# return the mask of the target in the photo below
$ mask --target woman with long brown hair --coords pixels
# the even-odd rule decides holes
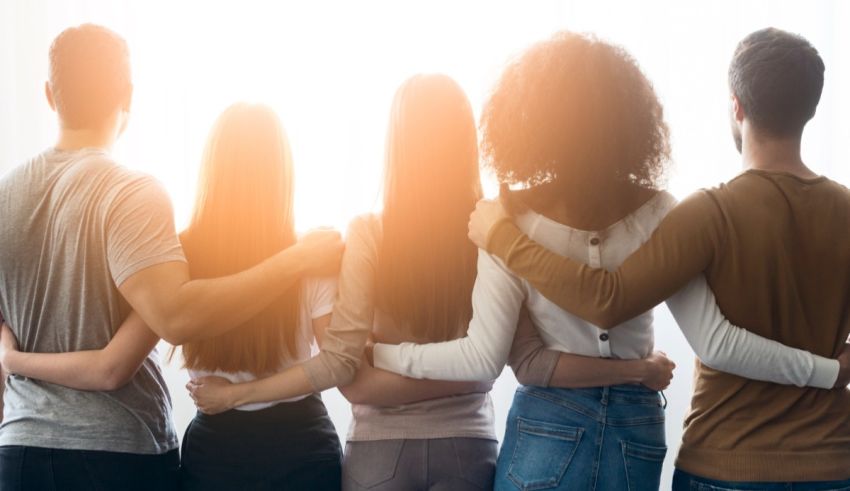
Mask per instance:
[[[411,77],[398,88],[393,101],[386,142],[382,213],[362,215],[351,223],[340,281],[341,290],[336,312],[349,313],[350,321],[369,330],[374,340],[386,343],[444,341],[463,336],[471,314],[470,294],[476,273],[477,248],[466,238],[466,217],[481,196],[478,166],[477,133],[471,107],[460,85],[446,75],[424,74]],[[488,394],[491,383],[415,381],[372,368],[368,363],[363,363],[353,384],[339,388],[352,404],[353,418],[347,440],[343,469],[343,490],[365,490],[488,489],[491,485],[497,450],[492,403]]]

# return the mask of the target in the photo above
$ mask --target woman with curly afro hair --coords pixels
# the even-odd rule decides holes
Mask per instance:
[[[516,276],[497,258],[479,250],[476,278],[472,294],[473,314],[465,338],[430,344],[374,345],[374,366],[418,378],[453,380],[484,380],[497,377],[509,361],[520,383],[510,411],[496,469],[495,489],[658,490],[666,446],[661,391],[670,383],[674,365],[663,353],[653,352],[653,311],[644,312],[612,329],[580,319],[546,299],[527,279]],[[514,212],[515,225],[543,247],[595,267],[616,268],[649,237],[677,200],[659,187],[669,160],[669,138],[662,107],[649,80],[626,50],[589,36],[563,32],[533,46],[507,66],[485,106],[482,117],[482,155],[503,185],[502,201]],[[783,346],[730,324],[720,311],[702,275],[678,292],[671,292],[667,304],[701,361],[719,370],[754,379],[807,386],[812,355]],[[776,370],[777,366],[797,367],[792,370]],[[734,355],[742,352],[751,354],[745,359]]]

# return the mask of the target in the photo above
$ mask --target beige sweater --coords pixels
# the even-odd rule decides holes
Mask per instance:
[[[326,331],[322,346],[322,351],[338,351],[345,357],[361,356],[363,344],[370,331],[379,342],[384,334],[391,332],[397,338],[406,336],[395,329],[391,320],[375,308],[375,270],[382,231],[380,216],[364,215],[352,221],[346,237],[346,247],[339,279],[339,293],[330,327]],[[352,405],[353,417],[348,436],[348,441],[395,439],[421,439],[463,437],[496,440],[493,407],[489,394],[474,393],[436,399],[394,407],[379,407],[357,404]],[[535,364],[539,370],[551,372],[545,361]],[[539,358],[548,358],[551,364],[552,355],[540,351]],[[334,365],[329,365],[326,370],[332,378]]]

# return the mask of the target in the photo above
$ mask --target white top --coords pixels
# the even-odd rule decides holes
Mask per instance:
[[[319,352],[312,325],[313,320],[332,313],[334,303],[337,291],[337,278],[304,278],[301,285],[301,297],[295,342],[297,355],[286,359],[279,371],[280,372],[309,359]],[[189,369],[190,377],[194,379],[211,375],[225,378],[234,383],[250,382],[258,378],[250,372],[227,372],[219,370],[213,371],[197,370]],[[305,399],[307,395],[272,402],[248,404],[234,408],[240,410],[253,411],[270,407],[281,402],[290,402]]]
[[[424,344],[374,345],[374,362],[376,367],[416,378],[448,380],[487,380],[497,378],[507,361],[521,307],[525,305],[546,346],[551,349],[586,356],[632,359],[644,358],[653,352],[653,312],[648,311],[610,330],[604,330],[567,312],[548,300],[526,281],[510,272],[499,259],[479,250],[478,273],[472,294],[473,314],[466,337],[447,342]],[[732,325],[721,312],[704,277],[700,275],[666,301],[667,305],[694,351],[704,364],[715,369],[751,379],[790,385],[831,388],[838,376],[839,362],[786,346]],[[592,266],[614,270],[646,241],[664,217],[676,204],[675,198],[667,192],[660,192],[633,213],[602,231],[576,230],[530,211],[516,218],[517,226],[532,239],[554,252]]]

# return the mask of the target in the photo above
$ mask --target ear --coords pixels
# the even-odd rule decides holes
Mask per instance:
[[[744,109],[736,95],[731,95],[731,111],[734,118],[738,123],[742,123],[745,117]]]
[[[46,98],[51,110],[56,111],[56,107],[54,97],[50,86],[49,81],[45,81],[44,87],[45,93]]]

